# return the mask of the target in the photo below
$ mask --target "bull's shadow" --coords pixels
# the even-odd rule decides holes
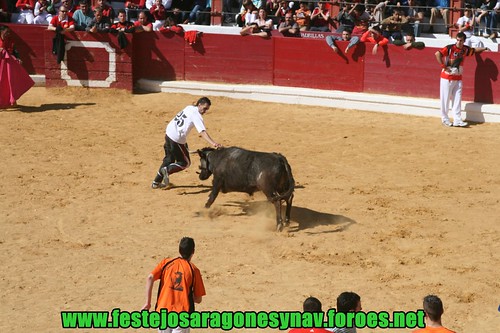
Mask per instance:
[[[319,212],[306,208],[296,206],[292,206],[290,226],[287,228],[288,232],[296,232],[314,228],[320,226],[330,226],[329,230],[322,229],[317,231],[310,230],[306,232],[312,234],[323,233],[341,232],[348,229],[350,225],[356,223],[355,221],[342,215],[338,215],[327,213]],[[275,217],[275,210],[273,205],[267,201],[233,201],[222,204],[225,206],[235,206],[241,208],[241,213],[233,214],[239,216],[252,216],[261,213],[264,209],[268,217],[274,221]]]
[[[12,109],[14,109],[21,112],[29,113],[44,112],[49,111],[68,110],[77,108],[79,106],[89,106],[97,104],[95,103],[53,103],[49,104],[43,104],[39,106],[27,106],[19,105],[16,107]]]

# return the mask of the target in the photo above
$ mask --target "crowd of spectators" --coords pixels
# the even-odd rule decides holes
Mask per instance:
[[[103,17],[108,18],[110,25],[119,21],[115,11],[124,8],[127,21],[137,22],[141,13],[152,25],[152,30],[157,31],[164,27],[167,18],[169,18],[167,26],[183,24],[197,24],[210,25],[212,16],[220,15],[222,25],[234,25],[242,27],[242,36],[251,32],[266,37],[271,29],[281,30],[286,36],[299,36],[294,27],[297,26],[299,31],[335,32],[341,34],[346,28],[356,36],[361,36],[374,26],[379,26],[384,37],[388,38],[390,42],[396,41],[401,42],[410,31],[417,38],[423,33],[448,32],[453,28],[465,33],[472,44],[477,46],[478,42],[473,36],[497,38],[500,15],[500,0],[465,0],[463,9],[450,7],[450,0],[366,0],[362,2],[332,0],[328,1],[244,0],[222,0],[222,12],[216,10],[212,11],[212,0],[124,0],[113,2],[113,6],[105,0],[0,0],[0,22],[11,22],[23,24],[49,25],[52,19],[57,16],[62,4],[68,9],[68,15],[75,18],[76,30],[87,30],[88,25],[94,18],[96,8],[100,8]],[[255,24],[260,18],[259,10],[264,10],[267,20],[272,20],[272,27],[266,27],[264,31],[256,31]],[[453,19],[457,12],[460,20]]]

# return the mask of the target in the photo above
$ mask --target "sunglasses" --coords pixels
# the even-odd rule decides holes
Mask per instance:
[[[60,10],[60,12],[61,12],[65,13],[69,11],[65,10]]]

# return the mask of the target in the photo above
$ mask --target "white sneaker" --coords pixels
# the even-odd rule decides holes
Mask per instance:
[[[153,181],[151,187],[153,189],[160,189],[166,187],[165,184],[161,183],[158,183]]]
[[[455,127],[467,127],[468,125],[468,123],[461,120],[457,122],[454,122],[453,125]]]
[[[442,124],[445,126],[449,127],[453,126],[451,122],[449,121],[451,120],[446,119],[444,120],[442,120]]]
[[[163,178],[162,184],[165,186],[168,186],[169,184],[169,178],[168,173],[166,165],[165,167],[161,168],[160,173],[162,174]]]

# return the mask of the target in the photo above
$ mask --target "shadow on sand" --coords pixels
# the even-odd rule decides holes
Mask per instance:
[[[65,110],[74,109],[79,106],[89,106],[97,104],[95,103],[55,103],[51,104],[43,104],[37,107],[35,106],[29,106],[17,105],[17,107],[11,109],[13,110],[29,113],[39,112],[52,111]]]

